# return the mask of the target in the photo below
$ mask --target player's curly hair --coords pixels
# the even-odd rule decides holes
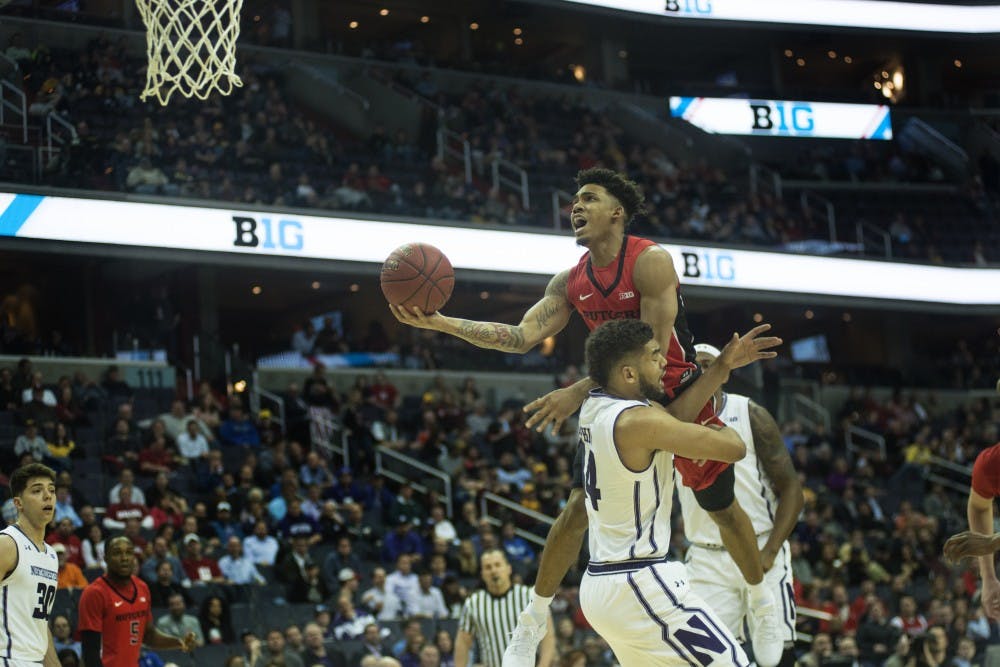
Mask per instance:
[[[599,326],[589,334],[585,346],[586,361],[590,377],[602,387],[606,387],[613,370],[626,357],[641,351],[648,341],[653,338],[653,329],[648,323],[635,319],[621,319],[609,321]]]
[[[607,168],[594,167],[589,169],[579,171],[575,178],[578,189],[588,184],[593,184],[602,186],[620,202],[624,210],[625,215],[624,226],[627,231],[635,215],[643,215],[646,211],[644,196],[639,186],[623,174]]]

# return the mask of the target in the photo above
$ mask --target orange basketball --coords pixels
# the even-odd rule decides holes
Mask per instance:
[[[391,253],[382,266],[380,280],[382,292],[389,303],[397,306],[416,307],[426,314],[436,312],[449,300],[454,286],[454,271],[448,258],[437,248],[428,244],[416,242],[402,245]]]

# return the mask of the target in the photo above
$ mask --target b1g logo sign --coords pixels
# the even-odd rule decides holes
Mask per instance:
[[[734,282],[736,278],[734,259],[730,254],[722,252],[714,252],[710,250],[702,250],[697,252],[691,251],[680,251],[683,262],[683,278],[694,278],[706,281]]]
[[[702,17],[710,16],[713,12],[712,5],[712,0],[666,0],[665,5],[665,11],[676,14],[690,14]]]
[[[303,229],[300,221],[284,219],[274,220],[264,217],[258,219],[249,216],[233,215],[232,219],[235,226],[235,238],[233,243],[234,247],[257,248],[272,250],[300,251],[304,248]]]
[[[752,133],[811,136],[815,128],[814,113],[811,104],[803,102],[759,101],[753,101],[748,104],[752,115]]]

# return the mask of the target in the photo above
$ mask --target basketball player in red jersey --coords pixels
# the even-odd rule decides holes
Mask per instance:
[[[984,611],[991,619],[1000,619],[1000,583],[997,576],[993,554],[1000,549],[1000,534],[995,534],[993,529],[994,523],[993,509],[994,499],[1000,496],[1000,442],[980,452],[974,464],[967,508],[969,529],[948,539],[944,546],[944,554],[949,561],[957,562],[966,557],[977,557],[982,584],[981,598]]]
[[[610,318],[639,318],[651,325],[668,362],[663,381],[667,411],[680,420],[719,425],[711,405],[711,397],[733,369],[776,354],[766,350],[781,343],[779,338],[757,336],[770,327],[762,324],[741,337],[734,335],[720,357],[723,368],[712,367],[703,374],[694,361],[693,337],[688,330],[679,281],[670,255],[654,242],[627,235],[626,230],[634,214],[642,210],[643,198],[636,185],[617,172],[598,168],[579,172],[571,216],[576,242],[588,250],[576,266],[553,276],[542,299],[527,311],[518,326],[461,319],[389,306],[396,318],[403,323],[454,335],[482,348],[524,353],[566,326],[574,308],[591,330]],[[735,499],[732,467],[708,462],[701,466],[687,459],[674,458],[686,484],[692,486],[699,503],[717,522],[724,545],[747,580],[752,611],[751,640],[758,665],[772,667],[781,660],[780,612],[770,592],[762,584],[764,571],[770,567],[775,554],[761,554],[750,520]],[[579,463],[574,465],[574,486],[567,504],[550,531],[542,556],[531,603],[522,615],[504,659],[505,667],[534,664],[534,648],[544,633],[549,603],[563,577],[579,554],[587,522]],[[541,430],[551,423],[554,431],[577,410],[594,384],[587,378],[568,388],[557,390],[527,405],[524,410],[536,412],[527,423]]]
[[[145,582],[133,574],[136,565],[133,543],[127,536],[118,536],[107,542],[105,557],[108,571],[85,588],[79,603],[79,628],[81,632],[84,664],[107,667],[135,667],[139,662],[141,649],[146,635],[145,644],[153,648],[174,649],[189,652],[195,647],[195,635],[192,631],[184,639],[160,633],[153,623],[150,592]]]

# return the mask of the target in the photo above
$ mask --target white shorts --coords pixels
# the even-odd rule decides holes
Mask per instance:
[[[741,575],[739,569],[728,552],[721,548],[708,548],[692,544],[687,554],[686,564],[691,587],[718,615],[730,631],[741,641],[745,641],[744,620],[747,610],[746,582]],[[796,615],[792,571],[790,563],[790,549],[786,541],[775,559],[773,566],[765,575],[764,582],[782,611],[782,636],[785,642],[794,642]],[[766,544],[767,535],[758,536],[759,546]]]
[[[580,586],[580,604],[588,622],[608,643],[622,667],[671,667],[684,665],[690,667],[726,666],[747,667],[750,663],[739,643],[721,621],[688,586],[684,564],[677,562],[656,560],[652,561],[631,561],[626,564],[590,564]]]

